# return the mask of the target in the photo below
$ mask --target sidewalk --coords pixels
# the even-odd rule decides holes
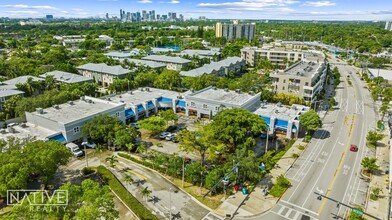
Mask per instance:
[[[373,188],[381,188],[380,197],[376,201],[372,200],[368,197],[368,203],[366,207],[366,212],[382,219],[388,219],[389,205],[389,195],[388,186],[389,182],[387,179],[389,175],[385,173],[386,170],[389,165],[390,146],[389,141],[389,129],[387,125],[386,128],[383,132],[384,137],[377,145],[376,151],[377,163],[379,165],[379,169],[371,178],[368,195],[369,193],[369,196]]]
[[[243,195],[241,191],[239,191],[228,197],[215,212],[220,214],[224,216],[227,215],[239,217],[249,217],[261,214],[269,210],[278,202],[279,198],[276,198],[270,195],[264,196],[262,190],[267,187],[271,188],[274,182],[276,177],[282,174],[285,175],[288,170],[289,170],[296,159],[291,156],[294,154],[302,154],[303,150],[298,149],[298,145],[307,146],[307,143],[303,142],[302,143],[302,139],[298,139],[293,145],[279,161],[271,171],[270,173],[266,175],[248,195]]]

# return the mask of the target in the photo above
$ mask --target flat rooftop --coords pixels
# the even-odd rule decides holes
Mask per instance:
[[[261,116],[272,118],[272,117],[288,121],[290,120],[294,120],[297,115],[301,112],[308,111],[309,109],[310,108],[302,105],[297,105],[295,104],[290,107],[288,106],[278,106],[277,104],[267,103],[263,103],[254,113]]]
[[[183,93],[167,90],[165,90],[153,88],[143,88],[142,92],[140,87],[139,89],[128,92],[122,94],[118,94],[113,96],[110,95],[106,97],[109,97],[111,102],[120,103],[123,101],[126,105],[128,107],[135,106],[141,104],[143,104],[148,101],[161,97],[176,99],[181,96],[183,97],[187,94],[191,92],[188,92],[190,91]]]
[[[7,97],[15,95],[19,95],[24,94],[24,92],[19,90],[18,91],[16,87],[14,86],[16,85],[0,85],[0,97]]]
[[[255,97],[255,95],[251,95],[247,93],[242,92],[230,91],[232,90],[219,89],[212,87],[207,87],[207,88],[188,95],[187,98],[189,97],[207,100],[230,104],[233,105],[237,105],[241,106],[242,105],[251,99]]]
[[[45,140],[46,137],[53,135],[59,132],[51,130],[49,130],[29,123],[25,123],[26,126],[21,126],[21,124],[19,124],[12,126],[14,128],[15,132],[12,133],[7,130],[9,129],[0,129],[0,139],[4,139],[5,140],[9,138],[7,137],[13,137],[17,138],[22,139],[30,137],[34,137],[37,140]]]
[[[322,66],[323,62],[316,62],[310,61],[312,62],[306,62],[302,61],[296,64],[295,64],[282,72],[283,71],[276,72],[272,74],[281,75],[290,75],[304,77],[312,77],[319,69]]]
[[[373,69],[369,68],[368,70],[371,74],[373,77],[377,77],[379,76],[385,79],[386,80],[392,80],[392,70],[377,69]]]
[[[43,109],[43,115],[36,112],[30,112],[33,114],[42,117],[65,124],[94,115],[113,109],[113,108],[121,106],[125,104],[120,103],[116,103],[96,98],[85,96],[85,100],[78,100],[72,101],[72,104],[68,103],[58,105],[58,109],[53,106],[49,108]]]

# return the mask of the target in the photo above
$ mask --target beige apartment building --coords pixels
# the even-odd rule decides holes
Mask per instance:
[[[264,57],[268,59],[273,65],[277,65],[279,69],[284,69],[288,67],[289,62],[295,62],[303,59],[304,55],[303,56],[303,51],[298,50],[294,50],[283,48],[266,48],[250,47],[246,47],[242,49],[241,50],[241,58],[245,60],[247,64],[251,66],[251,67],[255,67],[257,66],[257,62],[259,57]]]
[[[217,38],[222,37],[222,30],[223,28],[222,23],[218,22],[217,24],[216,22],[216,28],[215,26],[216,30],[216,36]]]
[[[272,79],[272,91],[276,93],[286,93],[293,94],[300,97],[304,98],[304,100],[312,102],[316,100],[316,97],[322,90],[326,81],[327,69],[326,61],[323,59],[311,59],[304,61],[302,61],[294,65],[283,71],[277,71],[269,75]]]

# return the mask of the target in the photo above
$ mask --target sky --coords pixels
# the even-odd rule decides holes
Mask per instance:
[[[169,12],[176,12],[177,14],[183,14],[185,18],[197,18],[200,16],[205,16],[210,19],[268,19],[291,20],[379,20],[392,20],[392,0],[285,0],[177,0],[0,0],[0,17],[21,18],[41,18],[48,14],[54,15],[54,17],[71,17],[75,18],[98,17],[105,17],[106,12],[111,16],[119,16],[120,9],[131,12],[146,10],[155,10],[157,14],[166,14]]]

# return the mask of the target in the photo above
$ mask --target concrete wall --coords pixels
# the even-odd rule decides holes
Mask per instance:
[[[56,121],[51,120],[44,117],[35,113],[26,112],[26,120],[27,122],[47,129],[50,130],[58,132],[62,130],[61,127],[61,125]]]

